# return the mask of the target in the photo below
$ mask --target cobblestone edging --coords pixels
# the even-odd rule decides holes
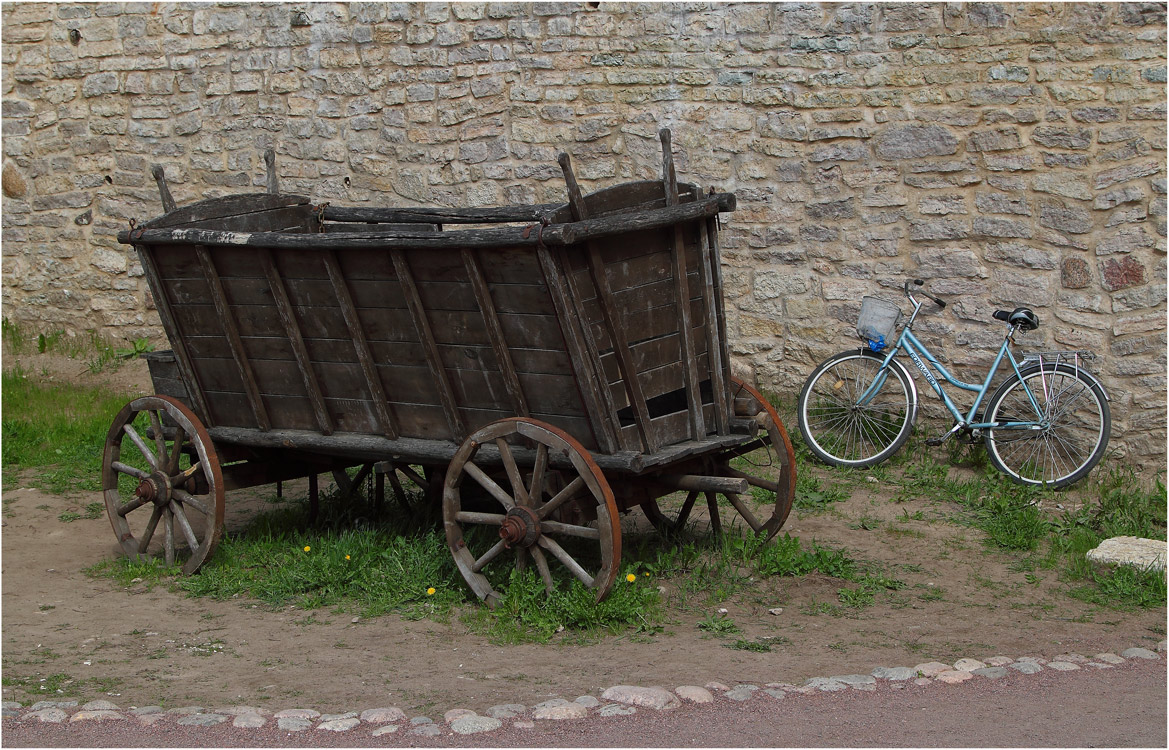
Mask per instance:
[[[447,710],[440,721],[424,716],[409,717],[398,707],[385,707],[327,715],[308,708],[291,708],[277,711],[241,705],[212,709],[193,705],[165,710],[158,706],[120,708],[107,700],[94,700],[81,705],[78,700],[39,701],[27,707],[11,700],[3,703],[3,719],[12,721],[56,723],[132,721],[148,726],[167,721],[183,726],[216,726],[229,722],[238,729],[256,729],[274,724],[284,732],[347,732],[363,726],[372,727],[372,737],[401,732],[420,737],[478,734],[498,730],[509,724],[518,729],[533,728],[540,722],[633,714],[640,710],[665,710],[717,701],[780,700],[813,693],[849,690],[874,691],[882,681],[894,689],[905,689],[906,685],[957,684],[976,679],[998,680],[1014,673],[1029,675],[1048,670],[1110,669],[1136,659],[1156,660],[1164,657],[1167,641],[1159,642],[1155,651],[1134,646],[1117,654],[1105,652],[1090,657],[1067,652],[1048,659],[1031,656],[1010,657],[996,656],[983,659],[961,658],[952,664],[929,662],[910,667],[878,667],[866,673],[811,677],[800,685],[778,682],[729,686],[718,682],[677,687],[672,691],[659,687],[620,685],[605,689],[600,696],[584,695],[571,701],[558,697],[529,707],[522,704],[497,704],[480,713],[463,707]]]

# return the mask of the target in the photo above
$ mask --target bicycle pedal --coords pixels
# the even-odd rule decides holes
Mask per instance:
[[[949,434],[939,437],[932,438],[928,438],[924,441],[927,445],[935,447],[943,444],[949,436]]]

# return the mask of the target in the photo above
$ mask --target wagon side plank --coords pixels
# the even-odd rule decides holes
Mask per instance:
[[[530,416],[527,402],[518,376],[487,284],[477,257],[471,250],[464,248],[461,252],[464,264],[490,340],[507,391],[517,415],[526,417]]]
[[[690,435],[692,439],[698,439],[706,433],[702,410],[701,394],[699,388],[690,304],[690,296],[683,225],[674,225],[672,249],[673,273],[676,286],[675,296],[677,312],[681,324],[680,329],[682,347],[683,373],[688,406]],[[664,188],[667,206],[678,205],[677,182],[671,148],[670,130],[662,129],[661,136],[663,151],[663,162]]]
[[[253,193],[205,200],[177,208],[142,226],[147,229],[159,229],[181,225],[185,226],[192,222],[199,222],[237,217],[291,206],[306,205],[310,202],[306,196],[259,194]]]
[[[250,407],[259,429],[266,431],[271,430],[271,422],[261,396],[250,361],[243,347],[237,326],[226,297],[213,260],[207,248],[201,245],[196,245],[195,250],[209,286],[214,307],[224,334],[228,342],[249,402]]]
[[[727,361],[723,358],[722,341],[722,310],[716,307],[719,303],[719,292],[716,288],[715,280],[716,268],[719,262],[717,254],[712,253],[706,226],[702,225],[699,229],[699,250],[700,254],[699,271],[701,280],[703,301],[706,312],[707,351],[709,358],[709,367],[715,407],[715,422],[717,433],[724,436],[728,433],[731,408],[728,398],[728,386],[724,369]]]
[[[651,453],[657,450],[658,442],[654,434],[644,396],[637,378],[637,373],[633,366],[624,327],[625,321],[615,320],[612,295],[599,249],[590,242],[587,247],[588,268],[596,289],[602,315],[620,366],[630,401],[633,407],[639,435],[645,450]],[[558,158],[566,181],[571,209],[576,221],[588,220],[587,209],[567,154],[562,153]]]
[[[155,305],[172,346],[182,379],[190,390],[189,394],[198,417],[207,426],[212,426],[214,422],[201,381],[197,376],[183,333],[178,327],[176,318],[153,253],[154,248],[147,246],[138,246],[137,250],[154,297]]]
[[[365,378],[371,401],[378,419],[381,430],[389,439],[398,438],[399,431],[389,410],[386,396],[381,381],[378,377],[365,333],[340,268],[335,251],[329,250],[323,254],[327,272],[333,285],[348,330],[352,338],[355,352]]]
[[[712,328],[717,327],[718,343],[717,350],[721,358],[721,365],[718,370],[720,374],[725,372],[725,368],[729,367],[730,359],[726,325],[725,302],[723,296],[723,285],[720,255],[720,249],[718,243],[718,219],[717,215],[707,220],[706,225],[706,232],[708,236],[708,246],[711,257],[709,268],[715,305],[711,310],[713,319]],[[729,393],[730,384],[728,382],[721,392]]]
[[[334,430],[333,422],[326,407],[323,396],[309,357],[297,319],[281,277],[272,257],[270,250],[263,248],[259,253],[279,315],[285,329],[292,348],[319,426],[322,433],[329,436]]]
[[[576,304],[565,262],[563,249],[555,259],[546,247],[538,246],[537,255],[551,297],[555,306],[574,375],[594,432],[594,437],[603,452],[612,454],[620,448],[614,420],[615,409],[606,397],[607,392],[600,386],[600,379],[594,368],[598,358],[595,347],[587,337],[587,326],[582,324],[582,317]]]
[[[543,216],[560,208],[563,204],[553,203],[522,206],[459,208],[431,207],[417,208],[340,207],[328,205],[323,212],[323,218],[328,221],[421,224],[460,224],[464,223],[481,224],[537,221]]]
[[[435,339],[415,282],[404,252],[399,249],[392,249],[390,255],[419,338],[423,346],[427,361],[435,380],[444,414],[454,440],[461,441],[467,432],[458,411],[458,406],[439,353]]]

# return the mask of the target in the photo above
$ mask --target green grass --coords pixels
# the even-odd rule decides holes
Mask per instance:
[[[420,517],[395,510],[379,519],[361,494],[348,504],[322,497],[322,518],[310,526],[305,502],[279,502],[227,536],[198,576],[187,578],[155,561],[105,560],[87,571],[123,586],[166,587],[189,596],[259,602],[272,607],[294,606],[305,610],[304,627],[318,624],[311,613],[325,607],[372,617],[392,612],[408,618],[459,619],[496,642],[580,642],[616,633],[635,638],[657,634],[679,612],[710,612],[711,604],[756,596],[767,579],[814,575],[834,579],[835,599],[800,606],[805,613],[850,616],[884,598],[889,603],[942,600],[946,592],[924,587],[894,595],[907,585],[884,569],[836,549],[785,534],[765,545],[749,535],[700,536],[667,541],[656,535],[626,538],[623,569],[609,596],[602,603],[558,565],[552,567],[559,588],[549,596],[535,570],[504,576],[497,588],[502,598],[494,610],[478,604],[455,567],[433,509]],[[802,513],[817,513],[848,497],[851,486],[868,486],[880,491],[900,484],[901,499],[926,499],[943,510],[929,510],[927,516],[979,529],[987,547],[1013,557],[1020,575],[1037,576],[1039,570],[1056,570],[1071,596],[1108,607],[1153,607],[1165,605],[1165,579],[1131,570],[1097,570],[1084,563],[1082,554],[1108,536],[1125,534],[1165,539],[1165,486],[1144,487],[1131,472],[1112,472],[1084,492],[1093,499],[1082,509],[1054,517],[1039,510],[1036,499],[1051,506],[1052,493],[1016,486],[987,469],[971,478],[951,479],[949,468],[914,441],[901,459],[867,471],[829,471],[807,465],[807,449],[797,449],[800,474],[796,505]],[[101,450],[110,421],[128,398],[93,389],[38,383],[20,372],[4,373],[3,463],[6,477],[21,472],[21,481],[55,492],[99,490]],[[698,626],[723,638],[734,634],[735,623],[710,617]],[[61,520],[101,515],[101,502],[61,513]],[[727,647],[764,651],[771,641],[742,639]],[[900,524],[927,520],[925,511],[904,512]],[[876,528],[875,517],[861,517],[858,528]],[[657,591],[660,581],[670,582],[668,598]],[[865,483],[868,476],[879,477],[880,487]]]
[[[879,483],[900,485],[891,502],[930,500],[934,504],[958,509],[943,515],[949,522],[980,529],[985,547],[1016,557],[1009,567],[1022,573],[1027,583],[1037,583],[1036,565],[1056,572],[1070,596],[1099,605],[1120,608],[1149,608],[1166,605],[1165,575],[1123,567],[1111,569],[1090,565],[1084,555],[1109,537],[1126,535],[1157,539],[1166,539],[1166,494],[1162,476],[1151,487],[1137,478],[1134,469],[1102,465],[1088,478],[1064,493],[1015,484],[992,468],[981,445],[966,445],[952,440],[945,453],[924,444],[925,431],[919,430],[899,453],[880,466],[868,469],[869,476],[880,472]],[[833,500],[822,487],[841,488],[840,482],[859,483],[857,470],[827,468],[815,462],[799,437],[794,435],[799,473],[796,507],[813,513],[825,509]],[[898,519],[901,526],[887,525],[884,530],[894,537],[924,537],[920,531],[902,526],[908,521],[926,521],[926,515],[919,509],[911,514],[907,511]],[[1043,510],[1064,503],[1081,506],[1056,516]],[[957,462],[974,473],[954,478],[949,467]],[[938,590],[918,596],[927,601],[944,597]],[[860,594],[844,593],[841,602],[863,600]],[[853,527],[867,529],[863,516]]]
[[[1166,488],[1159,478],[1152,488],[1143,487],[1132,469],[1114,469],[1098,483],[1099,503],[1064,513],[1052,523],[1051,538],[1047,553],[1041,563],[1042,567],[1059,569],[1061,576],[1071,587],[1069,592],[1073,597],[1097,604],[1122,608],[1150,608],[1166,605],[1166,580],[1164,572],[1140,570],[1131,566],[1099,567],[1087,562],[1085,554],[1105,539],[1116,536],[1135,536],[1160,540],[1166,540]]]
[[[534,570],[513,571],[500,603],[492,611],[480,606],[469,610],[463,620],[472,629],[485,634],[497,643],[548,642],[558,633],[565,632],[567,637],[579,640],[594,640],[604,635],[614,635],[632,627],[636,632],[653,633],[660,629],[662,614],[661,600],[656,588],[634,573],[634,582],[627,581],[625,575],[620,576],[607,597],[600,602],[595,602],[595,593],[574,579],[558,587],[551,595],[546,592],[542,581]]]
[[[116,368],[126,361],[154,349],[147,338],[126,339],[124,345],[118,345],[93,330],[88,330],[82,335],[70,335],[59,329],[34,335],[24,327],[5,318],[0,323],[0,333],[9,352],[14,355],[32,354],[35,350],[39,354],[51,353],[85,361],[88,370],[93,373]]]
[[[699,629],[716,636],[726,636],[741,633],[740,628],[725,614],[717,613],[712,615],[708,615],[696,624]]]
[[[132,396],[112,393],[107,389],[39,382],[19,370],[4,372],[2,376],[3,411],[0,445],[6,488],[27,484],[57,494],[81,491],[99,491],[102,453],[107,433],[114,416]]]

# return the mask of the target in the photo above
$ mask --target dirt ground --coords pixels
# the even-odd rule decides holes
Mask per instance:
[[[806,542],[846,548],[854,559],[880,562],[907,587],[878,596],[873,607],[830,612],[841,582],[819,575],[771,580],[723,605],[745,639],[786,638],[769,653],[739,652],[696,626],[718,606],[675,608],[662,633],[537,645],[499,646],[472,632],[455,617],[448,623],[405,620],[395,615],[354,621],[353,613],[328,610],[271,609],[246,600],[214,601],[86,577],[82,569],[119,554],[106,517],[63,522],[57,516],[100,499],[97,493],[56,496],[23,486],[3,493],[2,568],[3,698],[25,701],[52,697],[58,688],[86,699],[107,697],[121,705],[313,707],[324,712],[391,704],[417,714],[459,706],[480,710],[496,704],[592,694],[614,684],[678,686],[682,684],[796,682],[808,676],[866,672],[872,668],[974,657],[1094,653],[1154,644],[1165,637],[1166,609],[1125,612],[1097,607],[1069,597],[1054,571],[1012,569],[1013,557],[985,548],[978,531],[941,520],[947,506],[928,497],[894,504],[895,489],[876,483],[857,488],[851,498],[815,515],[794,511],[784,530]],[[261,505],[250,493],[228,494],[228,529],[239,528]],[[149,391],[144,365],[134,362],[115,372],[115,386]],[[27,372],[71,377],[61,364],[33,357],[21,363]],[[645,523],[638,510],[622,520],[628,532]],[[66,359],[75,372],[85,364]]]

